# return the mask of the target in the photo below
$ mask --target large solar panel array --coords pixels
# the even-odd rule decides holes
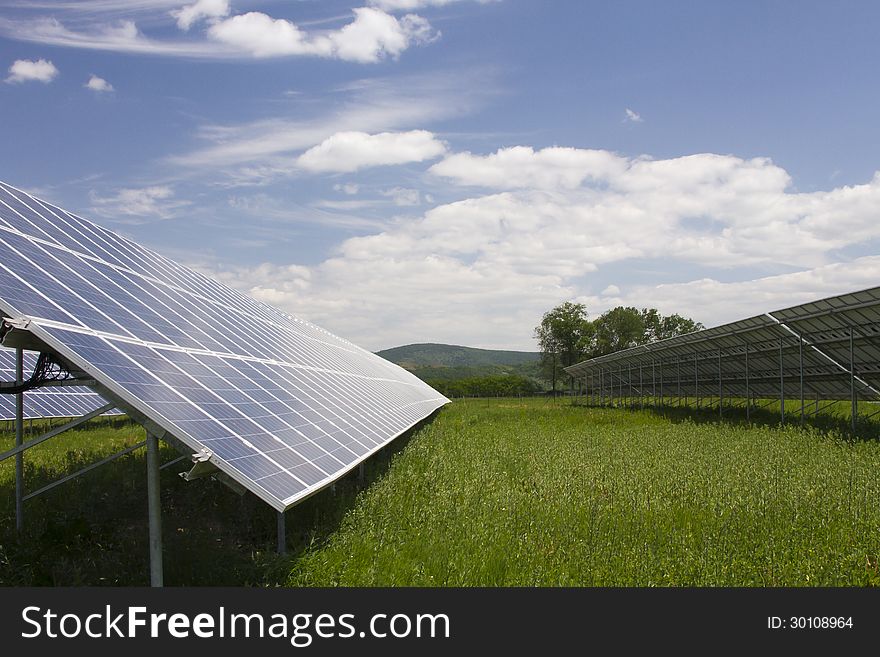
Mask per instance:
[[[37,388],[29,391],[24,396],[24,419],[51,418],[71,418],[87,414],[105,405],[107,401],[88,387],[79,386]],[[0,381],[13,382],[16,376],[15,361],[15,351],[0,347]],[[15,395],[0,394],[0,420],[15,420]],[[23,357],[25,378],[33,371],[38,356],[32,352],[24,352]],[[121,411],[114,410],[103,415],[118,415]]]
[[[753,317],[721,326],[644,345],[585,361],[566,368],[566,372],[585,383],[588,394],[597,394],[607,398],[658,395],[681,397],[710,396],[827,400],[852,398],[874,400],[880,398],[880,293],[879,287],[824,299]]]
[[[30,319],[27,330],[96,381],[117,399],[155,423],[196,452],[206,450],[213,464],[277,509],[284,510],[333,481],[449,401],[409,372],[320,328],[253,299],[105,229],[0,182],[0,310],[8,317]]]

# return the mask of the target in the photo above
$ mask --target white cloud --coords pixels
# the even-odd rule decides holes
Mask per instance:
[[[638,286],[624,296],[622,302],[628,305],[655,307],[666,313],[677,313],[703,320],[708,325],[717,325],[823,298],[876,286],[880,280],[880,256],[867,256],[843,263],[835,263],[801,271],[734,282],[723,282],[708,278],[673,284]]]
[[[359,192],[360,188],[359,184],[353,183],[346,183],[342,184],[334,184],[334,190],[343,193],[347,195],[355,195]]]
[[[250,217],[257,218],[258,222],[247,222],[254,223],[272,222],[284,232],[283,239],[288,237],[292,225],[317,224],[325,228],[340,228],[359,231],[375,231],[384,227],[385,222],[381,220],[366,218],[352,212],[371,205],[375,205],[377,201],[320,201],[302,205],[285,198],[279,198],[263,193],[233,196],[228,199],[228,203],[240,217],[246,215],[243,220],[247,221]]]
[[[302,30],[293,22],[283,19],[275,19],[263,13],[257,12],[249,12],[244,14],[237,15],[216,23],[209,28],[208,34],[210,38],[257,57],[264,57],[288,55],[321,55],[326,57],[332,54],[331,44],[327,38],[310,40]]]
[[[409,15],[399,19],[375,8],[362,7],[354,9],[354,20],[338,30],[310,34],[302,30],[294,23],[285,19],[276,19],[259,12],[251,12],[231,17],[213,24],[208,31],[209,38],[244,53],[257,57],[304,55],[335,58],[364,63],[374,63],[386,57],[396,57],[410,46],[430,41],[435,36],[429,24],[421,17]]]
[[[417,206],[421,204],[421,195],[419,190],[400,187],[395,187],[379,192],[384,196],[391,198],[396,206],[402,207]]]
[[[482,346],[532,348],[531,329],[547,309],[567,298],[585,302],[594,316],[617,303],[659,307],[664,313],[679,312],[711,325],[834,293],[876,285],[880,277],[880,256],[849,258],[840,254],[850,247],[876,244],[880,237],[875,208],[880,207],[880,173],[865,184],[803,194],[791,189],[788,173],[765,158],[743,159],[727,155],[701,154],[663,160],[570,149],[503,151],[485,156],[464,154],[456,181],[466,185],[495,185],[487,193],[431,208],[419,218],[393,222],[372,234],[348,239],[294,287],[286,286],[284,275],[240,269],[228,278],[237,286],[375,349],[412,341],[454,342]],[[622,293],[615,285],[591,290],[591,275],[613,264],[633,272]],[[709,276],[725,268],[724,284]],[[657,267],[668,284],[657,285]]]
[[[421,129],[407,132],[369,134],[355,131],[337,133],[302,154],[297,160],[298,166],[310,172],[351,172],[368,167],[394,165],[423,161],[440,156],[446,151],[445,145],[429,132]]]
[[[369,4],[385,11],[409,11],[434,6],[443,6],[462,1],[460,0],[369,0]],[[476,0],[481,4],[486,4],[490,2],[499,1],[497,0]]]
[[[44,83],[49,83],[60,73],[52,62],[44,59],[40,59],[35,61],[29,60],[17,60],[8,68],[9,76],[4,80],[8,83],[20,83],[28,81],[38,81]]]
[[[227,168],[227,174],[248,184],[264,184],[268,177],[290,175],[294,169],[294,154],[324,141],[336,133],[352,131],[371,133],[399,131],[470,112],[483,105],[496,88],[493,78],[478,70],[446,75],[420,75],[362,80],[345,91],[347,95],[331,107],[319,107],[313,118],[294,119],[287,117],[234,125],[206,125],[199,129],[198,135],[205,144],[190,152],[167,158],[169,164],[196,170]]]
[[[198,0],[194,3],[169,12],[177,21],[178,27],[183,30],[189,30],[192,25],[201,20],[206,18],[211,19],[219,18],[227,16],[230,12],[229,0]]]
[[[625,111],[626,116],[624,120],[625,122],[642,123],[643,119],[640,114],[636,112],[629,108],[626,108]]]
[[[202,41],[162,41],[148,38],[141,33],[134,21],[125,19],[110,23],[97,23],[88,30],[78,31],[70,29],[56,18],[42,18],[30,21],[18,21],[0,17],[0,34],[10,39],[62,47],[126,53],[201,58],[232,58],[238,55],[226,49],[218,49],[216,45]]]
[[[460,184],[504,189],[525,188],[577,188],[587,180],[599,181],[608,179],[623,172],[628,164],[626,159],[607,151],[552,147],[536,151],[529,147],[518,146],[502,149],[487,156],[477,156],[467,152],[452,155],[430,168],[430,173],[449,179]]]
[[[190,204],[186,201],[175,199],[173,190],[169,187],[160,185],[141,188],[123,188],[118,190],[110,196],[102,196],[93,191],[89,194],[92,205],[92,211],[98,214],[121,222],[152,219],[150,218],[168,219],[174,217],[179,209]]]
[[[114,87],[106,80],[96,75],[92,74],[84,86],[89,89],[99,93],[111,92],[114,91]]]
[[[68,12],[78,16],[93,17],[97,15],[110,15],[140,13],[153,14],[157,11],[164,11],[181,5],[186,0],[18,0],[18,2],[6,2],[5,4],[39,10],[50,10],[60,12]]]
[[[311,56],[340,59],[362,63],[373,63],[389,57],[394,59],[410,47],[431,42],[440,36],[425,19],[416,15],[408,15],[398,18],[375,8],[365,7],[353,9],[353,20],[339,29],[306,31],[292,21],[274,18],[261,12],[251,12],[223,18],[224,3],[201,0],[174,13],[181,28],[186,29],[202,18],[208,18],[207,39],[152,39],[141,33],[134,21],[126,18],[111,23],[89,22],[90,28],[81,30],[71,29],[55,18],[41,18],[34,20],[18,20],[0,17],[0,34],[10,39],[56,46],[119,52],[209,59],[260,58],[294,56]]]

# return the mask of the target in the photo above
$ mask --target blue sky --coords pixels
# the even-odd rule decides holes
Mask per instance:
[[[621,302],[686,314],[711,325],[814,298],[880,284],[879,88],[876,75],[880,5],[872,2],[612,2],[512,0],[286,0],[71,0],[0,3],[0,144],[0,177],[372,349],[428,340],[486,347],[533,349],[531,330],[548,308],[569,299],[585,302],[593,316]]]

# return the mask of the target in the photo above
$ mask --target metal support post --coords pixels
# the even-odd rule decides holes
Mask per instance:
[[[359,465],[358,474],[358,480],[362,483],[365,477],[365,466],[363,462],[362,461]]]
[[[18,452],[15,456],[15,500],[16,530],[20,533],[23,529],[23,496],[24,492],[23,469],[23,452]],[[15,425],[15,447],[19,447],[23,444],[24,424],[24,393],[17,393],[15,397],[16,412]],[[19,386],[24,382],[23,361],[23,352],[22,348],[16,348],[16,382]]]
[[[677,405],[681,407],[681,400],[682,402],[681,393],[681,363],[680,358],[677,361]]]
[[[152,587],[163,587],[163,559],[161,513],[160,482],[159,441],[155,435],[147,434],[147,486],[149,529],[150,575],[150,582]]]
[[[850,372],[851,404],[851,428],[854,434],[856,431],[857,407],[857,401],[855,385],[855,373],[854,350],[854,329],[851,328],[849,332]]]
[[[663,387],[664,383],[664,374],[662,366],[663,362],[661,357],[660,366],[660,406],[664,405],[664,391]]]
[[[750,387],[749,358],[749,346],[746,342],[745,349],[745,375],[746,397],[746,413],[747,423],[750,423],[750,410],[751,406]]]
[[[286,555],[286,531],[285,512],[279,511],[277,514],[277,553],[280,555]]]
[[[719,396],[719,418],[723,417],[723,395],[722,372],[722,351],[723,350],[719,349],[718,356],[718,366],[719,386],[718,390]]]
[[[799,335],[799,373],[800,395],[800,409],[801,418],[800,420],[802,426],[805,421],[805,401],[804,378],[804,367],[803,344],[803,337]]]
[[[781,423],[785,423],[785,393],[784,384],[783,355],[783,339],[780,337],[779,346],[779,365],[780,387],[780,403]]]
[[[634,388],[633,387],[632,370],[632,366],[628,364],[628,368],[627,391],[628,393],[627,398],[626,407],[631,409],[632,408]]]
[[[640,410],[644,410],[644,400],[643,377],[643,367],[640,362],[639,369],[639,400]]]
[[[700,407],[700,398],[698,369],[697,354],[694,354],[694,370],[695,392],[695,403],[698,410]]]

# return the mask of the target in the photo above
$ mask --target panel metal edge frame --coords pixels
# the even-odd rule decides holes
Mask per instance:
[[[285,508],[279,510],[287,511],[337,482],[349,474],[357,467],[364,463],[371,457],[383,449],[391,445],[395,440],[409,431],[417,425],[431,417],[443,407],[452,403],[450,399],[443,397],[447,400],[431,410],[432,411],[408,425],[403,429],[350,464],[343,469],[338,471],[337,476],[323,480],[323,483],[308,492],[308,494],[297,497],[287,504]]]
[[[146,430],[172,446],[180,452],[199,453],[206,447],[166,418],[143,408],[140,401],[131,395],[98,368],[88,363],[65,345],[50,334],[37,322],[32,320],[27,329],[54,352],[93,378],[98,383],[93,389],[109,402],[114,403]],[[347,475],[356,467],[421,422],[432,416],[436,411],[452,402],[438,392],[440,404],[398,432],[318,485],[306,488],[306,495],[296,496],[289,502],[279,499],[253,480],[245,477],[222,459],[212,453],[211,461],[219,470],[280,513],[286,511],[321,491]],[[88,329],[80,332],[96,337],[100,337]],[[264,493],[260,495],[253,489],[257,488]]]
[[[145,408],[142,402],[129,393],[97,367],[92,365],[50,334],[38,322],[31,320],[27,329],[43,342],[48,348],[96,380],[98,384],[93,389],[108,401],[115,403],[150,434],[171,445],[181,452],[197,453],[206,447],[166,418]],[[264,502],[279,511],[285,510],[284,502],[276,497],[253,480],[244,477],[222,459],[212,454],[212,461],[221,471],[253,493]],[[101,337],[87,329],[79,332],[96,337]],[[253,488],[257,488],[264,494],[258,494]],[[180,445],[184,445],[186,449],[181,449]]]

